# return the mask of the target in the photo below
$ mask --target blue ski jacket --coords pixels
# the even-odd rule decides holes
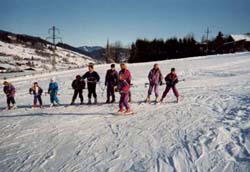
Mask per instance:
[[[58,91],[58,86],[57,82],[52,82],[54,83],[50,83],[49,86],[48,93],[51,95],[56,95]]]

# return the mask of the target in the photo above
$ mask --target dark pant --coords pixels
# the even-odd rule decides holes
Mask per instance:
[[[50,99],[51,103],[55,104],[54,103],[55,101],[58,105],[59,104],[59,100],[56,93],[52,93],[51,95],[50,93]]]
[[[73,103],[77,97],[78,93],[79,95],[80,101],[83,102],[83,97],[82,92],[84,91],[80,90],[76,90],[75,88],[73,97],[72,100]]]
[[[107,87],[107,100],[110,100],[110,96],[112,96],[112,100],[115,100],[115,94],[114,85],[112,84],[108,84]]]
[[[41,95],[34,95],[34,101],[33,102],[35,106],[37,103],[38,100],[41,107],[42,103]]]
[[[130,103],[132,100],[131,95],[131,91],[129,91],[128,94],[129,99],[128,100]]]
[[[93,97],[96,98],[97,98],[96,89],[96,84],[94,83],[95,84],[89,83],[88,84],[88,98],[90,99],[92,96],[93,93]]]
[[[127,93],[121,93],[119,104],[119,108],[121,109],[125,108],[124,107],[128,110],[130,107],[128,103],[129,98],[129,94]]]
[[[164,99],[172,87],[172,91],[173,90],[175,96],[178,97],[179,97],[179,94],[175,86],[169,87],[170,86],[166,86],[166,88],[162,96],[162,99]]]
[[[151,82],[149,87],[148,94],[148,98],[150,96],[154,88],[154,90],[155,96],[158,97],[159,95],[159,93],[158,84],[152,83],[151,85]]]
[[[8,96],[7,99],[7,104],[9,108],[10,104],[11,103],[14,105],[16,103],[14,97],[12,96]]]

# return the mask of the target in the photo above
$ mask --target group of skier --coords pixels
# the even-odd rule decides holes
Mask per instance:
[[[149,84],[148,95],[145,101],[146,102],[150,102],[150,97],[152,93],[153,89],[154,90],[155,96],[155,102],[162,102],[170,90],[171,89],[172,89],[176,97],[176,102],[180,101],[179,100],[179,94],[175,85],[178,83],[178,78],[176,73],[175,68],[171,68],[171,72],[165,77],[166,87],[161,98],[159,100],[159,90],[158,86],[163,84],[163,76],[159,68],[159,66],[158,64],[154,64],[153,69],[151,69],[148,75]]]
[[[111,64],[111,69],[107,70],[105,78],[105,83],[107,94],[107,98],[106,103],[113,103],[116,101],[115,96],[115,92],[119,91],[120,94],[119,109],[118,113],[123,113],[128,114],[133,113],[130,107],[129,102],[131,102],[131,94],[130,87],[132,86],[131,79],[131,74],[127,67],[125,63],[120,64],[121,70],[118,72],[115,68],[115,64]],[[155,102],[162,102],[168,93],[170,89],[172,89],[178,101],[179,94],[175,86],[178,82],[178,78],[175,71],[175,68],[172,68],[170,73],[165,77],[166,84],[166,88],[161,98],[159,100],[159,85],[163,85],[163,76],[159,68],[159,64],[154,64],[153,69],[151,69],[148,75],[149,84],[148,94],[145,102],[150,102],[150,96],[154,90],[155,96]],[[73,81],[71,85],[74,90],[74,92],[71,103],[73,106],[78,95],[80,99],[80,104],[83,104],[83,91],[87,84],[88,94],[88,100],[87,104],[92,104],[91,97],[92,99],[92,95],[94,99],[93,103],[96,104],[97,103],[96,84],[100,81],[100,77],[98,73],[94,70],[94,64],[88,64],[88,70],[83,76],[77,75]],[[16,108],[14,95],[15,96],[16,88],[9,82],[5,81],[3,90],[6,95],[7,99],[7,109]],[[32,86],[28,92],[34,96],[33,103],[33,108],[38,107],[37,103],[39,102],[39,107],[43,108],[42,96],[43,90],[36,81]],[[51,107],[54,106],[59,105],[58,92],[58,86],[55,77],[51,78],[47,94],[51,95],[50,96]],[[10,106],[12,102],[13,106]]]

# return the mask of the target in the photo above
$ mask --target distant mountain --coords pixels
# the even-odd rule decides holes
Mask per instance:
[[[104,48],[100,46],[82,46],[77,48],[85,52],[91,57],[96,60],[100,63],[106,63],[106,48]],[[116,48],[112,47],[111,49],[110,47],[109,58],[108,63],[113,62],[124,62],[128,61],[128,59],[130,55],[130,49],[126,48],[121,48],[123,47]]]
[[[85,49],[80,49],[65,43],[58,43],[57,46],[63,48],[73,51],[77,52],[84,55],[91,56],[91,53],[88,51],[83,50]]]
[[[105,62],[105,48],[104,48],[100,46],[80,46],[82,47],[78,47],[78,49],[84,52],[89,56],[98,61],[101,63]]]
[[[99,46],[80,46],[82,47],[78,47],[78,49],[83,50],[90,53],[104,49],[103,47]]]
[[[83,46],[79,48],[74,47],[65,43],[58,43],[57,46],[62,48],[66,49],[82,54],[90,57],[97,61],[99,62],[97,63],[104,63],[105,61],[105,49],[103,47],[99,46],[92,46],[94,47],[88,46]]]

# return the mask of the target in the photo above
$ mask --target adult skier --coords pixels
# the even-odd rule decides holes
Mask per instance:
[[[105,78],[105,86],[107,86],[107,98],[106,103],[110,103],[110,95],[112,98],[111,103],[114,103],[115,101],[115,86],[117,86],[118,78],[118,73],[115,69],[115,64],[111,64],[111,69],[107,70]]]
[[[130,84],[127,82],[125,74],[120,74],[119,77],[118,85],[118,89],[120,94],[119,109],[118,113],[125,113],[129,114],[132,113],[132,112],[129,105],[128,100],[129,100],[129,96]]]
[[[177,104],[179,100],[179,95],[178,91],[176,87],[177,82],[178,84],[178,79],[175,68],[171,68],[171,71],[165,78],[166,83],[166,87],[165,91],[164,91],[160,101],[163,102],[163,100],[166,96],[170,90],[171,89],[173,90],[174,94],[176,96],[176,100]]]
[[[159,84],[162,85],[162,80],[163,78],[158,64],[154,64],[153,69],[151,69],[148,75],[149,84],[148,95],[145,102],[150,102],[150,96],[154,88],[155,98],[156,96],[155,100],[156,102],[160,101],[158,100],[159,94],[159,90],[158,88]]]
[[[57,96],[58,94],[58,89],[59,91],[58,86],[58,85],[56,81],[55,82],[55,77],[53,77],[53,79],[52,77],[49,85],[48,92],[48,93],[50,96],[50,100],[51,104],[50,107],[52,107],[56,105],[56,104],[59,105],[59,100]]]
[[[100,78],[97,72],[93,70],[95,69],[94,68],[93,64],[89,64],[88,67],[88,69],[89,71],[85,73],[82,77],[83,81],[85,79],[87,79],[88,95],[88,104],[91,104],[91,98],[93,94],[94,100],[94,104],[98,103],[97,102],[96,85],[98,81],[99,83]]]
[[[33,108],[37,107],[37,100],[39,103],[41,109],[43,106],[42,100],[41,96],[43,92],[43,89],[39,86],[37,82],[34,82],[33,86],[29,89],[29,93],[34,95],[33,104],[32,108],[33,106]]]
[[[132,77],[130,72],[127,68],[126,64],[125,63],[121,63],[120,66],[121,70],[119,71],[119,75],[124,74],[124,77],[126,81],[127,81],[129,85],[131,85],[131,81]],[[131,92],[130,90],[128,94],[129,96],[129,100],[127,101],[131,102],[132,100],[131,96]]]
[[[81,80],[81,76],[79,75],[77,75],[75,79],[75,81],[74,79],[72,83],[72,87],[74,90],[74,96],[73,94],[71,105],[73,105],[78,94],[79,94],[79,96],[81,104],[83,104],[83,97],[82,92],[83,94],[83,89],[85,89],[85,81],[83,80]]]
[[[3,90],[6,95],[7,99],[7,108],[5,108],[9,110],[11,109],[15,109],[16,107],[15,97],[14,99],[16,90],[15,88],[10,82],[4,81],[3,86],[4,84]],[[11,102],[13,106],[11,108]]]

